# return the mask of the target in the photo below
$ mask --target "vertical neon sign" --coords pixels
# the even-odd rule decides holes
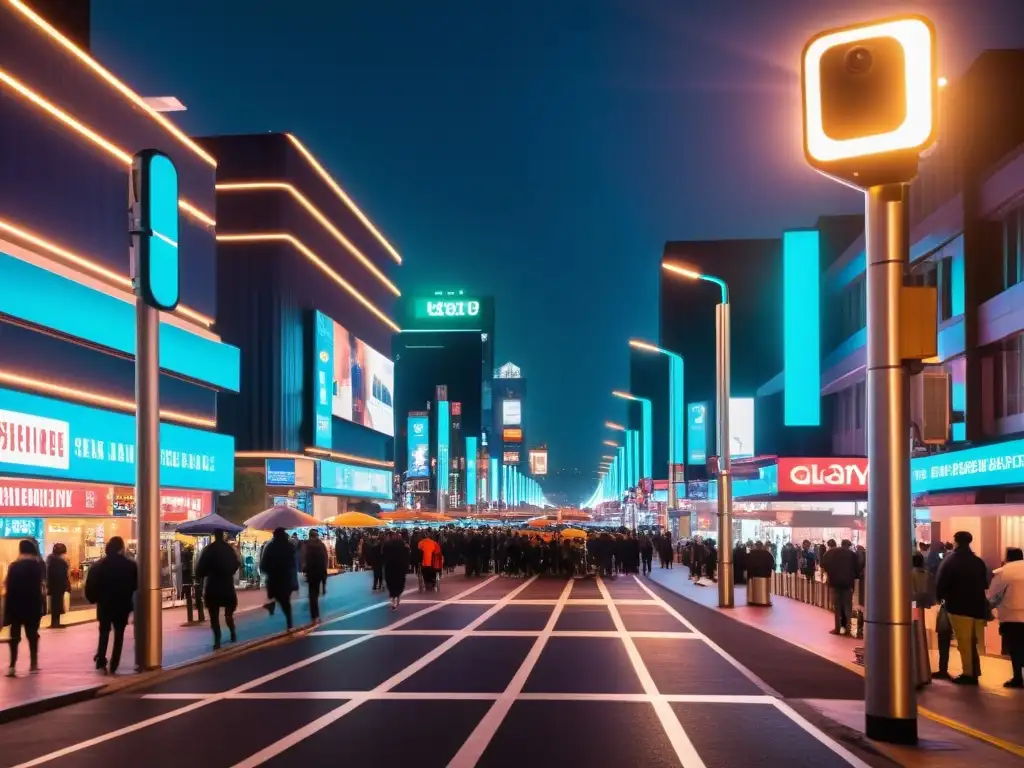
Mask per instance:
[[[818,230],[786,231],[783,236],[784,305],[784,420],[786,426],[818,426],[820,422],[821,381],[820,336],[820,238]]]

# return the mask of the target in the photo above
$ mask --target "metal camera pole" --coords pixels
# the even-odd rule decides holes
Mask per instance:
[[[916,737],[916,702],[912,670],[912,615],[910,598],[911,534],[906,518],[911,508],[907,399],[908,379],[901,352],[901,297],[909,247],[906,207],[907,184],[897,183],[869,187],[866,196],[867,379],[867,446],[870,489],[868,500],[866,603],[866,735],[892,741],[894,728]]]

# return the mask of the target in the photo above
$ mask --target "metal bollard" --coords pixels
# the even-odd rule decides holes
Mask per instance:
[[[915,684],[917,688],[921,688],[931,683],[931,672],[929,651],[925,625],[924,610],[915,607],[913,611],[912,632],[912,657],[914,672]]]
[[[187,619],[187,624],[192,624],[194,620],[193,613],[193,592],[194,586],[190,584],[185,587],[184,591],[185,595]]]

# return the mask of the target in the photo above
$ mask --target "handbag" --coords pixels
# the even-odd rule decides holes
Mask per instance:
[[[940,607],[936,621],[936,632],[939,634],[952,634],[953,632],[952,626],[946,606],[943,603]]]

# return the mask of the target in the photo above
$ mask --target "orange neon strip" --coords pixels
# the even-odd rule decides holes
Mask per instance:
[[[293,134],[287,133],[286,136],[307,161],[335,193],[376,238],[394,259],[397,263],[402,264],[402,258],[372,223],[305,146]]]
[[[216,167],[216,159],[202,148],[162,114],[156,111],[138,94],[70,40],[38,14],[19,0],[8,0],[8,4],[102,79],[114,88],[137,107],[143,110],[166,130],[211,166]]]
[[[247,242],[269,242],[274,241],[290,243],[310,261],[351,295],[379,319],[396,332],[402,331],[393,321],[335,271],[319,256],[291,234],[281,232],[273,233],[217,234],[217,241],[230,243]]]
[[[304,208],[326,229],[333,235],[335,239],[369,270],[383,284],[396,296],[401,296],[399,289],[374,265],[372,261],[351,242],[342,233],[321,211],[292,184],[284,182],[268,181],[258,182],[218,183],[215,188],[219,191],[283,190],[287,192]]]
[[[6,371],[0,370],[0,382],[9,384],[38,392],[55,395],[61,398],[105,407],[130,413],[136,413],[136,405],[133,401],[78,389]],[[163,420],[209,428],[216,428],[216,420],[169,410],[160,409],[160,416]]]
[[[394,461],[385,461],[361,457],[314,447],[308,447],[304,449],[309,453],[312,453],[348,461],[352,461],[374,466],[389,468],[394,466]]]
[[[118,160],[130,167],[132,162],[132,156],[127,152],[41,96],[5,71],[0,68],[0,81],[8,86],[29,102],[68,127]],[[215,226],[215,220],[200,209],[183,199],[179,199],[179,208],[187,214],[193,216],[208,226]]]
[[[99,264],[53,243],[27,230],[0,219],[0,232],[6,232],[63,260],[103,278],[122,288],[134,290],[130,279]],[[180,304],[173,312],[189,319],[208,328],[214,326],[214,320],[184,305]]]

